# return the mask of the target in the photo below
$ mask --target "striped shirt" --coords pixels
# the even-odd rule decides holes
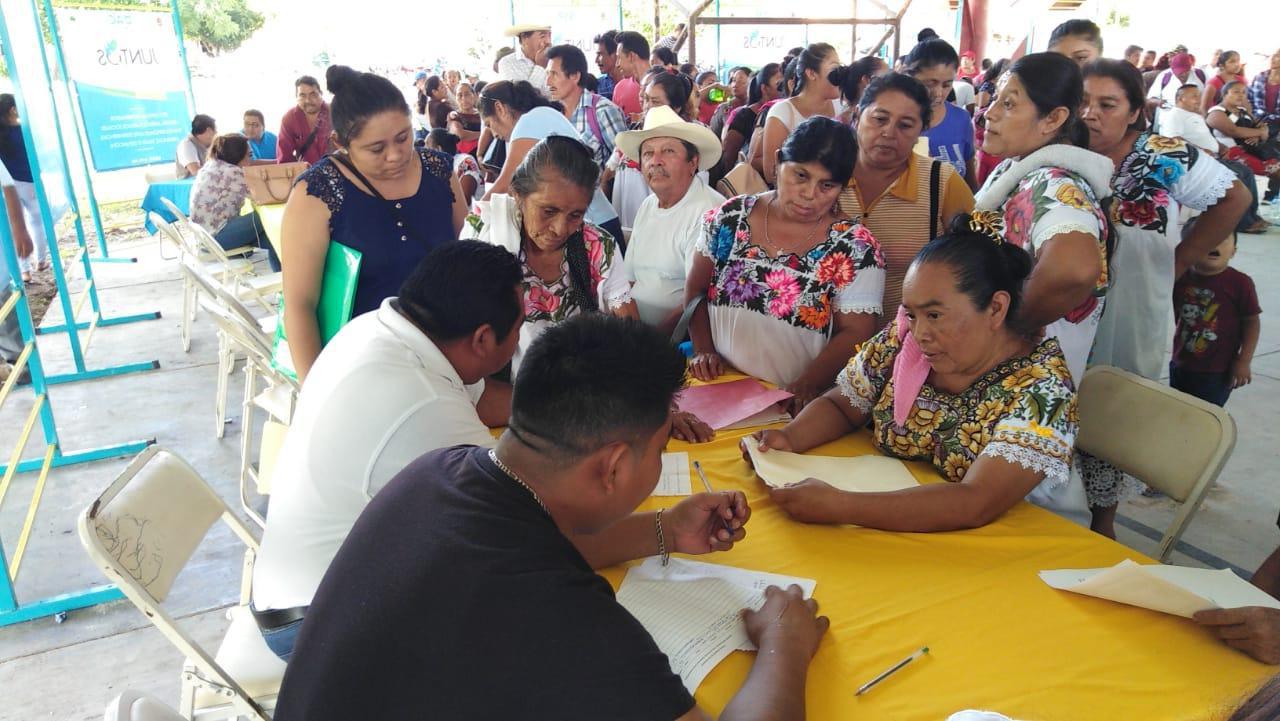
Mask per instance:
[[[876,199],[867,205],[858,192],[856,180],[852,179],[839,196],[838,205],[842,217],[859,218],[880,244],[885,259],[886,275],[882,313],[877,324],[877,331],[893,319],[901,302],[903,281],[911,261],[930,239],[929,209],[930,201],[930,169],[933,159],[912,152],[905,172]],[[944,232],[949,221],[957,213],[972,212],[974,205],[973,194],[962,178],[949,163],[941,163],[940,179],[941,194],[935,227],[937,235]]]

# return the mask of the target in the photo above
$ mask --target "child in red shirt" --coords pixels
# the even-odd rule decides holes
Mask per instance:
[[[1223,407],[1232,391],[1251,382],[1251,362],[1260,334],[1260,309],[1254,284],[1249,276],[1228,266],[1237,249],[1237,239],[1234,233],[1174,284],[1174,304],[1177,326],[1170,372],[1172,387]]]

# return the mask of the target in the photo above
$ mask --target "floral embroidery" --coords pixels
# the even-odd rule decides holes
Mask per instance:
[[[884,268],[884,262],[879,247],[871,233],[859,223],[843,220],[831,224],[826,238],[804,254],[789,253],[773,258],[761,247],[752,243],[748,218],[757,196],[739,196],[705,215],[703,249],[715,265],[715,276],[707,291],[709,304],[744,308],[765,314],[795,326],[819,332],[828,332],[832,321],[832,308],[838,293],[852,285],[859,272],[868,268]]]
[[[839,385],[856,408],[870,405],[875,443],[883,453],[906,459],[930,462],[948,481],[960,482],[974,462],[984,453],[1019,462],[1025,467],[1044,472],[1048,481],[1057,482],[1068,476],[1077,423],[1076,394],[1057,339],[1047,339],[1027,355],[1005,361],[956,396],[924,385],[903,427],[894,424],[892,366],[901,346],[894,322],[866,343],[842,374]]]
[[[1088,183],[1073,173],[1061,168],[1044,167],[1029,173],[1005,202],[1003,207],[1005,240],[1024,248],[1034,255],[1037,249],[1033,245],[1036,226],[1053,211],[1064,207],[1096,216],[1099,229],[1098,250],[1103,269],[1095,285],[1093,296],[1082,303],[1069,317],[1080,318],[1088,317],[1100,298],[1105,296],[1109,283],[1106,247],[1106,216]]]
[[[523,273],[523,282],[526,322],[548,321],[558,323],[579,312],[579,307],[572,297],[567,258],[561,265],[561,278],[551,282],[544,280],[529,267],[522,250],[520,257]],[[617,247],[615,241],[609,233],[587,222],[583,228],[583,238],[586,248],[593,286],[598,289],[602,280],[613,265]]]
[[[1112,187],[1116,200],[1112,205],[1111,220],[1117,224],[1164,234],[1169,225],[1170,201],[1169,190],[1184,177],[1197,160],[1199,151],[1179,138],[1169,138],[1144,132],[1137,140],[1132,151],[1126,156],[1112,180]]]

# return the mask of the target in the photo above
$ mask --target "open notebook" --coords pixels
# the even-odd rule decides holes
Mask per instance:
[[[746,444],[757,475],[769,486],[779,488],[799,483],[808,478],[819,479],[841,490],[853,492],[882,492],[899,490],[920,485],[901,460],[875,454],[852,457],[837,457],[801,454],[772,450],[761,453],[753,439],[747,439]]]
[[[1258,606],[1280,609],[1280,602],[1227,569],[1218,570],[1162,565],[1142,565],[1126,559],[1111,568],[1046,570],[1039,573],[1040,579],[1053,588],[1185,617],[1189,617],[1201,610]]]

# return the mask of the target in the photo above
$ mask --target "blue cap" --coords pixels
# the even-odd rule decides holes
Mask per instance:
[[[419,71],[415,74],[414,81],[415,83],[419,81],[427,79],[428,75],[425,71]]]

